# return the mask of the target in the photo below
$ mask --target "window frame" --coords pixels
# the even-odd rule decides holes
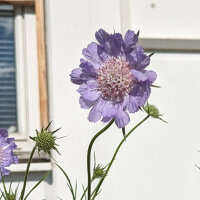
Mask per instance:
[[[140,37],[139,40],[139,44],[145,48],[145,50],[150,51],[155,51],[153,50],[159,51],[182,52],[200,52],[200,40],[196,39],[178,38],[152,38]],[[130,8],[129,1],[131,0],[120,0],[121,16],[121,25],[122,33],[125,34],[126,30],[130,29],[131,25],[130,18],[130,11],[129,6]]]
[[[19,5],[28,6],[34,6],[34,5],[37,0],[0,0],[0,3],[5,4]],[[42,1],[44,0],[40,0]]]
[[[38,70],[36,66],[38,65],[37,60],[37,49],[36,28],[33,27],[36,23],[33,7],[29,7],[15,6],[15,13],[14,17],[15,23],[15,45],[16,67],[17,101],[17,107],[18,129],[18,133],[12,133],[12,136],[17,140],[24,141],[28,141],[28,136],[32,136],[32,131],[36,128],[40,128],[39,98]]]
[[[40,128],[45,126],[49,123],[48,116],[48,106],[47,83],[47,77],[46,62],[45,35],[44,12],[44,1],[42,0],[0,0],[0,4],[11,4],[17,7],[23,5],[25,10],[31,9],[29,7],[33,7],[35,14],[35,22],[36,36],[35,40],[36,54],[36,58],[35,65],[37,69],[34,69],[34,72],[38,72],[36,74],[38,83],[37,87],[39,100],[38,103],[38,110],[39,121],[38,126],[34,127],[37,123],[30,124],[28,121],[32,121],[30,119],[38,116],[33,116],[33,109],[29,103],[27,111],[26,109],[18,106],[18,109],[23,109],[24,116],[20,115],[18,120],[22,121],[18,123],[19,131],[22,130],[22,134],[14,133],[11,135],[16,138],[18,147],[17,150],[20,154],[19,158],[25,159],[26,155],[32,150],[33,142],[29,138],[30,135],[34,136],[36,132],[30,133],[30,129]],[[18,69],[16,77],[18,76],[22,77],[24,75],[25,79],[29,78],[31,74],[31,71],[26,71],[24,66],[25,64],[23,60],[25,58],[20,58],[22,59],[18,59],[20,63],[16,63],[17,67],[20,67],[25,69],[24,74],[20,73],[24,70],[22,69]],[[22,102],[26,103],[27,96],[31,96],[30,95],[29,91],[25,87],[26,92],[24,93],[29,93],[28,95],[22,93],[18,93],[22,101]],[[16,19],[14,24],[18,23],[19,26],[24,26],[23,19]],[[16,33],[21,40],[15,43],[22,43],[24,35],[19,36],[20,34],[20,29]],[[17,88],[18,86],[22,87],[24,82],[27,83],[27,80],[21,80],[22,84],[17,81]],[[20,52],[20,48],[21,44],[16,44],[16,51]],[[25,35],[26,39],[30,40],[29,36]],[[27,57],[32,55],[29,54],[27,48]],[[16,12],[20,12],[20,9],[16,9]],[[40,155],[44,158],[47,159],[47,157]],[[22,91],[22,88],[16,92]],[[24,55],[17,55],[22,57]],[[21,128],[20,124],[23,124]],[[26,20],[31,20],[30,18]],[[28,27],[24,27],[25,29]],[[28,77],[25,76],[28,75]]]
[[[26,6],[30,6],[34,7],[35,11],[36,19],[37,41],[37,46],[38,58],[37,56],[38,63],[38,67],[39,87],[40,109],[40,123],[41,127],[43,127],[47,125],[49,121],[48,118],[48,105],[47,84],[47,76],[46,57],[46,53],[45,36],[45,32],[44,11],[44,0],[0,0],[1,5],[2,4],[8,4]]]

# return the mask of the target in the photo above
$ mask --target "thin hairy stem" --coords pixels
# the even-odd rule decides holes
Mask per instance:
[[[134,130],[138,127],[150,117],[150,115],[148,115],[133,128],[129,131],[127,135],[125,135],[125,136],[118,146],[111,160],[111,161],[108,166],[106,170],[105,175],[99,182],[96,188],[95,189],[94,196],[93,194],[92,200],[94,200],[97,195],[100,188],[102,184],[110,169],[114,161],[119,150],[122,145]]]
[[[27,180],[29,172],[30,166],[33,156],[34,153],[37,147],[36,144],[33,148],[28,162],[25,174],[23,186],[21,193],[20,200],[23,200],[26,187]]]
[[[93,137],[90,143],[88,148],[87,159],[87,165],[88,181],[88,200],[91,200],[91,153],[92,147],[96,139],[104,132],[113,124],[114,120],[113,118],[108,124]]]

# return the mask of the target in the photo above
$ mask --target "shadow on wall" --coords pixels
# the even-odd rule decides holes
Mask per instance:
[[[16,182],[16,181],[21,183],[22,184],[24,180],[24,173],[22,172],[18,172],[20,173],[12,173],[8,176],[4,177],[5,178],[5,182],[12,182],[10,181]],[[41,178],[48,172],[30,172],[28,178],[28,183],[29,181],[32,182],[37,182],[41,180]],[[52,173],[50,173],[48,177],[45,180],[46,183],[51,184],[53,183]]]

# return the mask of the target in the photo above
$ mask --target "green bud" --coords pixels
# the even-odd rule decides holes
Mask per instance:
[[[95,168],[94,166],[93,175],[93,179],[100,178],[106,177],[105,176],[105,171],[106,173],[105,168],[107,168],[102,166],[104,165],[98,164]]]
[[[160,117],[163,116],[159,113],[159,109],[155,106],[151,104],[149,104],[147,103],[143,108],[151,117],[160,119],[161,120],[166,123],[168,123]]]
[[[8,196],[7,200],[16,200],[16,198],[15,194],[8,194]]]
[[[50,155],[51,157],[51,150],[56,150],[58,154],[59,153],[56,147],[57,144],[55,142],[57,138],[56,137],[55,135],[54,137],[54,133],[58,131],[60,128],[54,131],[50,131],[49,128],[49,127],[51,123],[51,122],[46,126],[48,127],[42,128],[40,132],[36,130],[37,136],[35,137],[29,137],[36,142],[36,145],[38,148],[39,153],[41,150]]]
[[[155,106],[150,104],[146,104],[144,107],[144,110],[151,116],[155,118],[158,118],[160,116],[158,108]]]
[[[51,134],[53,133],[44,130],[43,132],[39,133],[35,139],[36,145],[37,143],[38,148],[42,150],[46,153],[50,152],[51,148],[52,150],[55,144],[55,137]]]

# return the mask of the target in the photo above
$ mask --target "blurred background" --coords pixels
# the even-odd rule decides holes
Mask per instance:
[[[58,141],[61,155],[54,153],[54,157],[70,176],[74,185],[78,180],[78,194],[82,194],[82,184],[87,185],[86,156],[88,144],[94,134],[104,126],[101,122],[93,124],[87,121],[88,110],[82,110],[79,105],[79,94],[75,91],[79,88],[70,82],[69,75],[73,69],[79,67],[82,49],[95,39],[94,34],[98,29],[103,28],[109,33],[118,32],[124,34],[129,29],[140,32],[140,38],[139,42],[145,49],[148,54],[155,52],[151,59],[151,63],[148,68],[157,72],[158,77],[155,83],[162,88],[153,88],[149,102],[156,105],[160,110],[168,124],[151,118],[128,139],[120,151],[97,199],[102,200],[112,199],[117,200],[178,200],[196,200],[200,198],[200,171],[194,164],[200,165],[200,105],[200,11],[200,1],[196,0],[92,0],[28,0],[20,1],[0,0],[0,127],[8,129],[11,136],[16,138],[18,145],[17,151],[21,163],[11,166],[12,174],[6,178],[7,181],[14,180],[14,185],[23,180],[23,174],[30,151],[33,145],[27,137],[35,135],[35,128],[39,129],[49,121],[53,120],[52,129],[62,127],[57,136],[68,136]],[[29,178],[28,186],[29,190],[40,178],[45,172],[52,170],[51,174],[30,197],[31,200],[42,199],[55,200],[59,197],[65,200],[71,199],[65,178],[45,154],[35,155]],[[121,131],[113,125],[109,131],[99,138],[94,147],[97,161],[106,165],[110,160],[117,145],[123,137]],[[144,117],[146,113],[140,112],[131,115],[131,121],[126,130],[131,128]]]

